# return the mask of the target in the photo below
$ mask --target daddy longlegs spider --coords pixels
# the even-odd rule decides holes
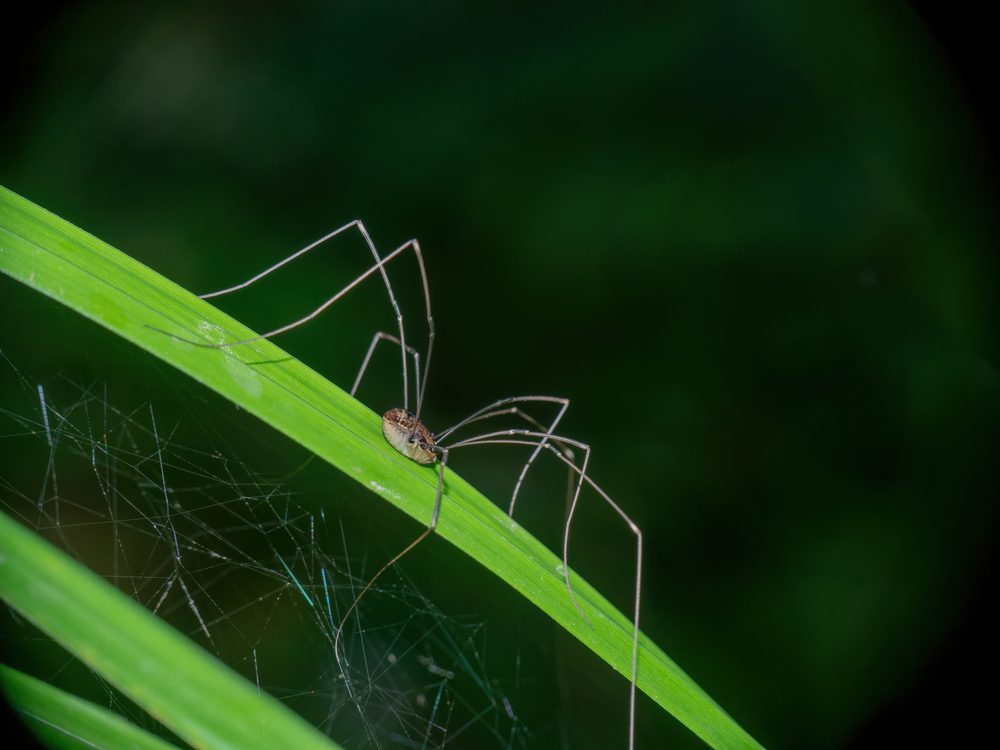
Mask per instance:
[[[464,447],[502,444],[534,447],[518,476],[508,506],[508,516],[513,517],[518,494],[529,470],[542,450],[550,452],[568,468],[567,510],[563,533],[563,574],[570,600],[581,616],[590,623],[575,598],[569,576],[568,552],[572,521],[584,484],[594,490],[625,522],[636,538],[636,559],[629,709],[628,748],[633,750],[635,741],[635,714],[640,598],[642,578],[642,531],[587,473],[591,450],[590,445],[555,433],[570,403],[566,398],[537,395],[502,398],[478,410],[442,432],[432,433],[421,420],[435,334],[428,280],[423,255],[417,239],[410,239],[382,258],[362,221],[354,220],[338,228],[241,283],[200,296],[202,300],[219,297],[242,290],[351,229],[357,230],[372,254],[374,264],[304,317],[263,334],[238,341],[220,344],[193,343],[208,348],[226,348],[276,336],[302,326],[316,318],[366,279],[376,274],[381,276],[397,321],[398,336],[379,331],[373,337],[351,389],[352,397],[356,394],[378,345],[384,341],[400,347],[403,388],[403,406],[390,409],[383,414],[382,423],[384,437],[398,452],[419,464],[437,464],[437,484],[431,519],[426,529],[415,539],[385,564],[364,586],[343,617],[334,640],[334,654],[352,700],[363,711],[351,688],[351,682],[339,649],[343,627],[363,597],[379,577],[434,531],[437,524],[443,495],[445,467],[451,451]],[[403,316],[385,266],[408,250],[412,250],[417,260],[423,288],[428,335],[422,373],[420,352],[407,343]],[[457,432],[472,424],[502,416],[515,417],[527,423],[529,428],[497,430],[454,441],[448,440]],[[547,403],[557,405],[557,414],[547,426],[524,410],[522,406]],[[413,359],[415,411],[410,410],[410,385],[408,356]],[[377,744],[362,711],[362,720],[373,743]],[[574,449],[582,454],[582,460],[577,464]]]

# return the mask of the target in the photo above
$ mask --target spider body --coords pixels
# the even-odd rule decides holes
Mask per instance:
[[[414,414],[403,408],[393,408],[383,414],[382,423],[383,433],[387,441],[391,445],[400,453],[419,464],[430,464],[436,462],[441,451],[435,444],[434,436],[423,423],[419,421]]]

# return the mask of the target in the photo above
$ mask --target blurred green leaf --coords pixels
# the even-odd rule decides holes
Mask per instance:
[[[176,746],[149,733],[102,707],[84,700],[11,668],[0,665],[0,684],[11,704],[34,732],[50,746],[70,750],[101,748],[126,750],[176,750]]]
[[[325,750],[338,747],[284,705],[265,694],[148,611],[5,514],[0,515],[0,597],[178,735],[196,747],[215,750],[271,750],[278,747]]]

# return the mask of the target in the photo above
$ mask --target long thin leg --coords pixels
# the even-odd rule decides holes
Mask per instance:
[[[466,424],[506,415],[515,416],[527,422],[538,430],[551,434],[553,428],[548,428],[540,421],[518,407],[506,407],[490,412],[486,412],[468,420]],[[519,488],[523,482],[533,459],[537,456],[542,447],[537,447],[523,467],[512,494],[508,515],[513,518],[513,510]],[[567,490],[565,511],[568,515],[574,492],[574,470],[567,468]],[[556,440],[551,441],[570,462],[575,461],[575,455],[569,446]],[[553,423],[558,424],[558,417]]]
[[[527,422],[539,431],[552,432],[542,422],[518,407],[506,407],[492,412],[488,412],[471,421],[480,421],[501,416],[508,415],[515,416]],[[574,460],[575,456],[574,452],[566,445],[553,440],[561,452],[570,460]]]
[[[404,386],[404,408],[408,408],[408,370],[406,358],[405,333],[402,314],[384,266],[393,258],[407,248],[412,248],[417,259],[422,281],[428,326],[428,342],[423,379],[424,388],[426,383],[435,333],[431,307],[428,279],[421,249],[416,239],[411,239],[384,258],[380,258],[379,253],[366,228],[360,220],[354,220],[336,229],[243,282],[221,290],[201,295],[201,299],[209,299],[242,290],[351,228],[357,228],[375,260],[375,265],[307,316],[284,326],[257,337],[212,347],[217,348],[250,342],[262,338],[269,338],[291,330],[312,320],[340,298],[344,294],[377,270],[381,275],[397,320],[401,349]],[[422,406],[423,390],[418,388],[417,417]]]
[[[346,656],[342,659],[340,649],[340,643],[344,627],[350,616],[357,607],[361,600],[381,576],[434,531],[438,522],[443,492],[443,481],[445,468],[450,450],[442,447],[436,447],[435,451],[439,454],[438,469],[438,476],[435,499],[430,521],[426,529],[403,549],[381,567],[362,589],[356,597],[342,618],[334,639],[334,653],[339,668],[344,678],[351,700],[357,705],[360,713],[362,709],[353,692],[349,675],[346,668]]]
[[[630,530],[636,537],[636,565],[631,663],[628,744],[629,750],[634,750],[635,730],[636,686],[642,574],[642,531],[610,496],[585,473],[585,468],[578,467],[570,461],[550,442],[541,443],[539,434],[525,431],[507,431],[507,433],[495,433],[500,436],[514,432],[514,437],[495,437],[488,435],[472,438],[450,446],[450,451],[458,447],[475,445],[508,444],[536,446],[541,445],[556,455],[558,459],[570,466],[572,470],[580,474],[581,480],[596,491],[599,495],[626,523]],[[568,566],[568,548],[571,525],[579,494],[578,492],[571,505],[564,529],[563,562],[566,582],[569,587]],[[566,438],[558,437],[562,441],[583,448],[583,444]],[[578,611],[580,610],[570,588],[570,595]],[[548,435],[549,439],[554,442],[558,436]],[[537,439],[525,439],[531,437]]]
[[[589,462],[591,449],[589,445],[573,439],[555,435],[550,432],[539,432],[517,429],[510,429],[488,433],[457,442],[449,446],[451,450],[465,446],[483,444],[498,444],[509,438],[534,438],[528,444],[536,446],[536,452],[544,448],[548,448],[558,455],[562,461],[578,474],[567,518],[566,530],[568,529],[584,482],[587,478],[586,472]],[[580,607],[573,592],[569,577],[568,550],[568,534],[564,535],[563,556],[564,577],[570,599],[583,619],[592,625],[589,619]],[[581,467],[574,462],[569,460],[557,449],[552,446],[549,440],[577,447],[582,451],[584,456]]]
[[[247,288],[256,282],[327,242],[331,239],[351,228],[358,227],[363,236],[368,237],[367,232],[360,220],[354,220],[332,231],[315,241],[288,256],[254,276],[241,283],[217,291],[199,295],[200,299],[208,299],[229,294]]]
[[[380,331],[374,335],[369,347],[360,367],[350,392],[350,396],[355,396],[365,373],[369,365],[375,350],[380,341],[385,340],[400,346],[402,345],[399,339],[390,334]],[[411,346],[407,345],[406,349],[414,360],[414,367],[416,379],[416,389],[419,394],[421,383],[420,355],[418,351]]]
[[[421,415],[428,378],[435,335],[434,323],[431,308],[429,285],[426,269],[419,243],[412,239],[414,252],[417,260],[422,282],[428,328],[428,340],[425,359],[423,378],[423,387],[418,387],[417,406],[415,415],[418,422]]]
[[[507,413],[498,408],[515,403],[543,402],[560,404],[560,408],[547,429],[542,428],[546,433],[553,434],[569,406],[571,400],[561,397],[533,395],[529,396],[511,397],[501,399],[476,411],[455,425],[435,436],[436,441],[440,441],[452,433],[474,422]],[[515,484],[508,510],[508,515],[512,517],[519,492],[529,469],[547,442],[547,438],[543,438],[531,454],[522,469]]]
[[[366,279],[378,272],[384,273],[384,267],[406,250],[412,247],[412,240],[398,247],[361,274],[307,315],[290,323],[265,333],[245,339],[218,344],[206,344],[202,342],[194,341],[190,343],[207,348],[217,349],[230,347],[276,336],[294,329],[311,321],[323,312]],[[218,293],[213,293],[202,297],[207,298],[218,295]],[[243,288],[243,285],[239,285],[232,290]]]

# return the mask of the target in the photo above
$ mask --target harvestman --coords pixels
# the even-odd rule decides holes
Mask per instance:
[[[357,229],[375,260],[372,266],[306,316],[261,335],[229,343],[210,345],[194,342],[209,348],[225,348],[279,335],[304,325],[317,317],[363,281],[376,273],[381,275],[397,321],[398,337],[381,331],[374,335],[350,391],[355,396],[379,342],[386,341],[400,347],[403,385],[403,407],[390,409],[382,415],[384,437],[399,453],[421,465],[437,464],[437,486],[431,519],[426,529],[373,576],[353,601],[336,633],[334,651],[349,692],[354,696],[338,649],[343,627],[361,599],[379,576],[433,532],[437,525],[443,492],[445,467],[451,451],[461,447],[497,444],[523,445],[534,448],[517,478],[507,512],[512,518],[519,491],[532,464],[543,449],[551,452],[568,468],[570,501],[563,533],[563,573],[569,597],[581,616],[589,622],[575,599],[569,577],[568,553],[571,525],[582,488],[585,484],[594,490],[625,522],[636,537],[636,562],[629,712],[629,750],[634,749],[636,682],[642,561],[642,533],[621,508],[587,474],[591,448],[582,442],[556,434],[555,430],[569,406],[569,399],[536,395],[503,398],[483,407],[451,427],[434,435],[420,420],[435,335],[427,273],[419,243],[413,238],[382,258],[361,221],[355,220],[329,233],[240,284],[202,295],[201,300],[219,297],[242,290],[350,229]],[[422,375],[419,351],[407,344],[403,317],[385,266],[407,250],[412,250],[417,260],[422,282],[428,329],[428,337]],[[496,430],[445,444],[458,431],[474,423],[506,415],[526,421],[531,428]],[[548,427],[522,409],[523,404],[551,403],[559,407]],[[413,359],[415,411],[410,411],[410,387],[408,355]],[[584,456],[578,466],[575,460],[574,447]]]

